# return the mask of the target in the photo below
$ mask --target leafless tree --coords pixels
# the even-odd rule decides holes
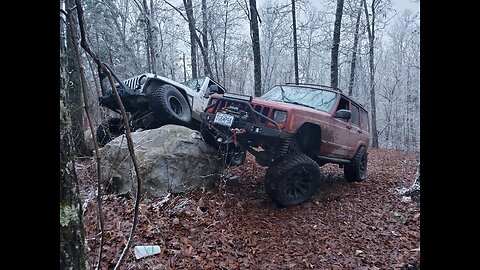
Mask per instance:
[[[155,18],[153,0],[150,0],[150,8],[147,2],[147,0],[143,0],[141,4],[138,1],[140,0],[134,0],[134,1],[142,14],[142,22],[145,26],[146,37],[145,40],[146,46],[147,62],[148,72],[155,73],[157,72],[157,65],[156,38],[156,34],[154,30],[154,26]]]
[[[204,58],[208,59],[209,55],[208,37],[209,29],[208,24],[209,26],[208,16],[207,5],[206,0],[202,0],[202,7],[201,5],[202,13],[203,25],[202,38],[204,50]],[[204,74],[209,74],[211,77],[212,75],[208,70],[206,64],[204,64]]]
[[[364,11],[366,16],[366,26],[368,34],[369,46],[369,63],[370,85],[370,91],[371,111],[370,111],[372,127],[371,133],[372,137],[372,147],[379,147],[378,140],[377,122],[376,113],[375,90],[375,75],[374,54],[375,30],[376,8],[380,0],[372,0],[370,8],[370,15],[368,9],[366,0],[363,0]]]
[[[80,270],[87,269],[87,257],[85,247],[85,231],[83,226],[82,209],[75,166],[75,160],[73,152],[74,143],[72,137],[71,120],[66,102],[69,77],[68,75],[66,49],[65,46],[60,46],[60,135],[60,212],[60,269],[78,269]]]
[[[257,18],[259,18],[257,8],[256,0],[249,0],[250,14],[249,18],[250,22],[250,32],[252,40],[252,44],[254,64],[254,82],[255,96],[258,97],[262,95],[261,72],[261,57],[260,50],[259,31],[258,22]]]
[[[362,1],[364,0],[360,0],[358,3],[358,9],[356,17],[355,29],[354,36],[354,40],[352,50],[351,64],[350,71],[350,78],[349,82],[348,95],[352,97],[353,91],[353,89],[355,81],[355,72],[357,57],[357,51],[359,36],[359,31],[361,18],[362,10]]]
[[[293,38],[294,58],[295,78],[295,83],[298,84],[299,84],[299,80],[298,61],[298,55],[297,36],[296,18],[295,5],[295,0],[292,0],[292,18],[293,34]]]
[[[72,42],[72,37],[73,33],[70,27],[66,27],[66,45],[68,50],[66,52],[67,56],[68,82],[66,105],[68,107],[70,114],[72,126],[71,125],[72,136],[74,140],[74,150],[77,155],[88,155],[88,151],[86,146],[84,134],[83,102],[81,84],[80,86],[79,64],[74,52],[73,47],[78,45]],[[65,4],[67,10],[74,6],[70,0],[66,0]]]
[[[335,16],[335,21],[334,26],[332,47],[331,54],[331,86],[338,89],[338,58],[340,39],[340,34],[341,26],[343,11],[344,0],[337,0],[337,4]]]
[[[195,25],[195,19],[193,13],[193,11],[192,0],[183,0],[184,5],[188,20],[188,24],[190,33],[191,55],[192,79],[193,78],[197,78],[198,76],[197,69],[198,71],[197,64],[197,43],[195,38],[196,34]]]

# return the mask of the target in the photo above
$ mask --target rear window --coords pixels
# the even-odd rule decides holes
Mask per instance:
[[[351,114],[352,124],[358,127],[360,127],[359,109],[357,105],[352,104],[351,110]]]
[[[368,116],[366,112],[362,110],[360,110],[360,128],[363,130],[367,130],[368,132],[370,131],[369,126]]]

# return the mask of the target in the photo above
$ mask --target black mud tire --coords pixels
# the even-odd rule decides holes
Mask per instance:
[[[287,155],[281,160],[275,163],[267,169],[264,182],[266,194],[280,207],[298,205],[310,199],[318,187],[320,182],[320,168],[317,163],[305,154],[300,154],[292,153]]]
[[[209,145],[217,149],[219,148],[219,144],[215,139],[214,132],[212,129],[208,128],[207,124],[202,121],[202,122],[200,125],[200,132],[205,142]]]
[[[97,127],[96,134],[97,141],[100,147],[102,147],[115,138],[119,136],[124,133],[123,119],[119,118],[111,118],[102,123]]]
[[[185,97],[181,94],[179,90],[173,86],[168,84],[164,84],[159,88],[152,93],[150,97],[152,110],[155,115],[157,119],[162,119],[164,124],[176,124],[181,125],[188,126],[192,120],[192,113],[189,105]]]
[[[364,146],[360,146],[360,147],[355,155],[349,164],[344,165],[344,175],[347,182],[361,182],[365,180],[366,179],[367,165],[367,152],[365,147]]]

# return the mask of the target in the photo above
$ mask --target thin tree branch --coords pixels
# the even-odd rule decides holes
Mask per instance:
[[[109,69],[101,62],[99,58],[91,49],[88,44],[86,39],[86,35],[84,27],[84,21],[83,10],[80,0],[75,0],[77,7],[78,23],[80,28],[81,38],[81,45],[84,50],[92,57],[97,64],[108,76],[109,81],[116,98],[118,106],[119,106],[122,116],[126,132],[125,133],[127,141],[129,151],[134,167],[137,182],[136,199],[135,203],[134,212],[133,222],[130,234],[125,247],[120,256],[114,269],[118,269],[122,262],[125,255],[131,244],[138,220],[139,205],[141,197],[140,190],[141,192],[141,180],[138,163],[136,158],[133,144],[131,136],[130,127],[126,113],[126,112],[115,85],[112,75]]]

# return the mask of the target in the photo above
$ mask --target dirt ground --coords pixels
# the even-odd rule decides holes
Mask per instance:
[[[164,202],[159,199],[144,199],[140,206],[139,223],[131,247],[121,268],[127,269],[420,269],[405,264],[417,265],[420,260],[420,203],[416,201],[402,201],[402,197],[396,190],[403,187],[409,187],[413,182],[420,158],[419,153],[379,149],[370,149],[367,178],[363,183],[346,183],[343,177],[343,170],[336,165],[329,164],[322,167],[322,183],[316,193],[308,202],[295,207],[279,208],[264,193],[263,180],[266,168],[257,165],[250,155],[242,166],[230,168],[226,171],[222,181],[212,188],[179,195],[172,195]],[[101,269],[113,269],[128,238],[132,223],[134,200],[111,195],[104,195],[102,204],[105,216],[105,243]],[[96,201],[94,195],[96,180],[94,163],[90,160],[78,161],[77,169],[84,206],[84,220],[88,250],[89,264],[92,270],[97,260],[99,242]],[[160,245],[161,253],[136,260],[132,247],[137,245]]]

